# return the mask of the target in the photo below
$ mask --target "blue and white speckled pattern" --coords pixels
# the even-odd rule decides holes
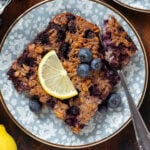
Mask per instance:
[[[117,0],[125,4],[134,8],[136,8],[146,10],[150,10],[150,0]]]
[[[146,76],[145,63],[143,52],[137,37],[125,20],[108,8],[100,4],[91,1],[85,0],[56,0],[51,2],[47,2],[33,9],[25,15],[17,22],[8,35],[3,45],[2,50],[0,54],[0,86],[3,97],[6,104],[10,112],[14,117],[25,129],[41,139],[57,144],[61,144],[67,146],[76,146],[84,144],[88,144],[94,142],[99,141],[111,135],[127,122],[130,116],[130,112],[128,106],[125,94],[122,88],[118,86],[117,91],[121,94],[122,100],[122,105],[118,108],[114,110],[113,109],[103,110],[95,115],[91,120],[88,126],[78,135],[73,134],[68,126],[62,121],[58,119],[54,116],[52,112],[49,108],[45,108],[41,113],[37,115],[33,113],[29,110],[28,103],[29,99],[23,94],[19,94],[14,88],[11,81],[8,80],[8,76],[6,74],[12,63],[23,51],[27,44],[41,31],[47,26],[50,19],[57,14],[62,12],[67,11],[80,15],[90,21],[96,24],[100,27],[104,19],[108,18],[109,14],[114,15],[124,28],[129,34],[135,43],[138,49],[138,53],[132,58],[130,63],[124,70],[125,75],[127,79],[129,87],[136,104],[138,104],[140,100],[144,88],[145,76]]]

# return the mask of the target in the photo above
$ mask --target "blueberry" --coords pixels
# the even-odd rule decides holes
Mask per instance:
[[[86,38],[90,38],[90,39],[94,37],[94,32],[93,31],[89,29],[90,30],[86,30],[85,33],[84,37]]]
[[[81,48],[78,54],[78,56],[80,60],[82,63],[85,62],[87,63],[91,61],[92,57],[92,52],[87,48]]]
[[[93,59],[91,63],[91,68],[94,70],[101,70],[102,64],[102,63],[100,58],[95,58],[97,59]]]
[[[66,124],[68,124],[70,126],[75,126],[77,124],[77,120],[76,116],[69,116],[69,117],[65,119]]]
[[[80,124],[79,127],[81,129],[83,129],[85,126],[85,124]]]
[[[29,71],[26,75],[27,79],[29,79],[35,72],[33,70],[29,70]]]
[[[76,116],[80,114],[80,110],[79,107],[75,106],[72,106],[68,108],[66,112],[68,114],[66,115],[71,115]]]
[[[109,21],[107,20],[109,19],[105,20],[104,21],[104,25],[107,25]]]
[[[110,70],[106,72],[106,76],[110,81],[110,83],[114,86],[119,82],[120,78],[117,72],[113,70]]]
[[[21,66],[24,64],[28,66],[32,67],[36,65],[36,59],[31,57],[27,57],[28,53],[26,52],[24,52],[18,60],[18,64]]]
[[[46,30],[42,32],[35,38],[34,42],[35,44],[39,43],[44,44],[49,44],[49,36],[47,32],[46,34]]]
[[[43,57],[49,52],[47,51],[43,51],[41,55]]]
[[[69,56],[68,55],[70,51],[70,44],[66,42],[64,42],[60,45],[59,52],[60,57],[62,57],[66,59],[69,59]]]
[[[67,105],[69,105],[69,100],[71,99],[66,99],[61,102]]]
[[[72,14],[67,14],[66,17],[68,21],[68,22],[72,20],[75,20],[77,18]]]
[[[61,29],[61,25],[54,23],[55,22],[50,22],[48,28],[49,29],[53,29],[57,30],[57,31]]]
[[[35,65],[36,64],[35,60],[36,62],[35,58],[30,57],[26,57],[28,58],[25,58],[22,60],[25,65],[30,66],[31,66],[31,67]]]
[[[96,84],[91,86],[90,85],[89,90],[90,96],[99,96],[100,97],[101,96],[101,92]]]
[[[56,104],[56,99],[52,97],[53,98],[51,98],[47,101],[47,105],[51,107],[52,108],[54,108]]]
[[[7,72],[8,77],[9,75],[9,80],[12,80],[14,77],[15,70],[13,68],[9,68],[11,69]]]
[[[57,42],[63,42],[66,37],[66,32],[63,30],[58,30],[57,33]]]
[[[121,103],[121,98],[119,94],[117,93],[112,93],[109,97],[107,101],[107,103],[108,107],[115,108],[117,108]]]
[[[126,35],[125,39],[130,42],[132,42],[132,40],[130,36],[128,35]]]
[[[42,107],[42,103],[39,101],[39,97],[37,95],[33,95],[35,96],[32,96],[29,102],[29,107],[32,112],[36,112],[40,111]]]
[[[70,21],[70,23],[68,25],[68,31],[71,33],[76,33],[76,25],[74,21]]]
[[[77,69],[77,72],[80,77],[88,77],[90,74],[90,66],[87,64],[80,64]]]
[[[41,43],[44,44],[49,44],[49,35],[47,34],[45,34],[41,36],[40,39]]]
[[[122,26],[118,27],[119,34],[121,32],[124,32],[124,30]]]
[[[12,77],[12,79],[14,86],[17,90],[18,91],[24,91],[29,90],[29,87],[21,80],[14,77],[13,79]]]

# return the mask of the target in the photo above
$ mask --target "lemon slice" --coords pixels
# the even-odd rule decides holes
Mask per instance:
[[[13,138],[6,130],[4,126],[5,125],[0,124],[0,150],[17,150],[17,146],[16,143]]]
[[[55,52],[56,51],[49,51],[51,52],[47,53],[41,61],[39,65],[38,72],[39,79],[42,86],[45,91],[49,94],[57,98],[62,99],[67,99],[77,95],[78,93],[74,87],[74,86],[67,74],[66,70],[63,67],[60,60],[59,59]]]

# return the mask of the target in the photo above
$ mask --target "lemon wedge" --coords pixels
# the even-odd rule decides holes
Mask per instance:
[[[17,150],[17,146],[14,140],[11,135],[8,134],[5,128],[1,123],[0,126],[0,150]]]
[[[51,95],[55,97],[64,100],[62,99],[67,99],[76,96],[78,93],[73,84],[68,76],[66,71],[63,67],[60,60],[59,59],[57,55],[54,50],[46,54],[44,57],[41,61],[39,65],[38,72],[39,82],[40,80],[41,85],[46,92]]]

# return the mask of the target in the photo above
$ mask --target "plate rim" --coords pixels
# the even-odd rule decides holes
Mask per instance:
[[[121,127],[112,134],[105,138],[101,140],[87,144],[74,146],[66,146],[61,144],[57,144],[55,143],[49,142],[38,137],[39,136],[34,135],[19,123],[14,117],[8,109],[7,105],[6,104],[2,95],[1,90],[0,91],[0,100],[6,112],[9,116],[10,118],[15,124],[21,130],[29,136],[37,141],[47,145],[59,148],[74,149],[78,149],[91,147],[96,145],[100,144],[109,140],[115,136],[123,130],[129,124],[131,120],[131,115],[130,117]],[[148,76],[149,72],[148,65],[148,61],[145,48],[141,39],[138,33],[135,28],[127,18],[120,12],[110,5],[102,1],[96,0],[88,0],[94,2],[95,2],[104,6],[113,11],[118,15],[123,18],[126,22],[131,28],[132,30],[135,34],[138,39],[140,46],[141,46],[144,57],[145,63],[145,78],[143,91],[138,105],[137,107],[139,108],[140,107],[142,103],[147,89],[148,81]],[[0,44],[0,54],[2,49],[2,48],[5,41],[9,33],[19,20],[29,12],[33,9],[34,9],[39,6],[48,2],[51,2],[55,0],[45,0],[43,1],[38,3],[34,5],[21,14],[10,26],[4,36]]]
[[[124,3],[118,0],[112,0],[122,6],[131,10],[133,10],[137,12],[148,13],[150,13],[150,9],[147,9],[137,8]]]

